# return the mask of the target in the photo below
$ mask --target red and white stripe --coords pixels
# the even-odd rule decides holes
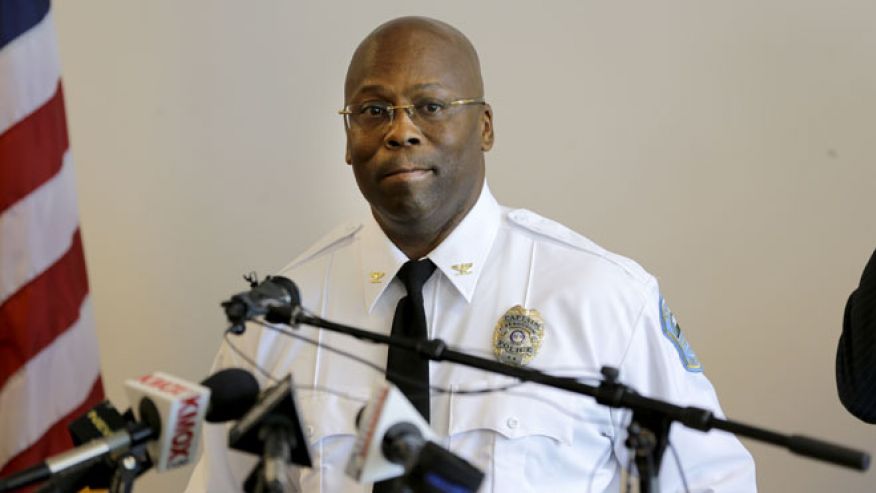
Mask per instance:
[[[55,33],[50,11],[40,22],[0,49],[0,469],[0,476],[12,473],[72,446],[65,425],[103,399],[97,343],[78,220],[73,163],[70,155]]]

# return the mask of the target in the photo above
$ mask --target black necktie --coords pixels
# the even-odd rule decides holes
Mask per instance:
[[[422,291],[423,286],[435,269],[435,265],[428,259],[417,261],[409,261],[404,264],[397,274],[398,279],[404,283],[407,295],[398,301],[393,320],[391,336],[401,336],[424,340],[428,337]],[[398,387],[428,422],[430,418],[429,379],[429,361],[413,352],[395,348],[390,345],[386,370],[388,379]],[[398,491],[399,486],[398,478],[374,483],[372,493],[389,493]],[[396,379],[395,375],[403,376],[408,380],[404,381]]]
[[[407,295],[399,300],[395,313],[392,326],[392,335],[424,340],[428,338],[422,291],[423,286],[435,269],[435,265],[427,259],[416,261],[408,261],[402,266],[397,275],[398,279],[405,285]],[[413,352],[390,347],[388,352],[387,371],[388,379],[398,387],[426,420],[430,421],[429,384],[429,364],[428,360]],[[394,375],[402,375],[411,381],[395,380]]]

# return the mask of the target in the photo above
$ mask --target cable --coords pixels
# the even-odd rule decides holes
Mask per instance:
[[[580,366],[528,366],[530,368],[551,374],[555,376],[566,376],[575,378],[580,381],[585,382],[589,381],[598,383],[602,381],[601,370],[597,368]],[[458,352],[485,357],[495,357],[495,352],[478,348],[448,344],[447,348]]]
[[[632,479],[633,475],[634,459],[635,456],[634,453],[630,455],[627,466],[627,472],[625,486],[625,491],[628,493],[632,493]]]
[[[369,399],[360,397],[344,392],[328,388],[323,386],[305,385],[293,385],[293,388],[300,390],[307,390],[331,394],[351,401],[363,403],[368,403]]]
[[[301,340],[351,359],[372,369],[380,373],[385,373],[385,369],[380,366],[351,353],[292,332],[288,329],[273,326],[257,319],[256,323],[262,326],[293,338]],[[463,390],[454,390],[435,385],[423,386],[421,382],[401,374],[391,372],[386,374],[394,379],[403,381],[422,389],[428,389],[437,393],[451,393],[465,395],[472,395],[489,393],[511,389],[524,384],[526,382],[518,382],[500,387],[486,387],[481,389]]]
[[[566,409],[560,404],[548,399],[546,399],[541,396],[520,392],[511,391],[511,388],[521,385],[525,382],[521,382],[517,384],[505,387],[489,388],[469,393],[462,395],[469,395],[473,393],[501,392],[508,395],[534,400],[547,405],[556,411],[566,416],[581,422],[595,424],[613,426],[612,420],[602,421],[590,419],[586,419],[573,412]],[[459,394],[462,392],[454,391],[455,393]]]
[[[253,320],[253,322],[265,328],[311,344],[315,346],[320,347],[350,359],[382,373],[384,370],[380,366],[349,352],[341,350],[325,344],[323,344],[316,340],[296,333],[285,327],[279,327],[260,320]]]
[[[370,368],[380,373],[384,373],[384,369],[379,366],[352,353],[321,343],[314,339],[295,333],[288,329],[272,325],[260,320],[253,320],[253,322],[265,328],[324,349],[350,359]],[[433,387],[424,388],[420,382],[403,375],[399,375],[392,373],[389,375],[398,380],[403,381],[417,387],[419,387],[423,390],[433,389]],[[433,390],[442,391],[444,389],[437,388]]]
[[[559,412],[578,421],[597,424],[607,424],[604,422],[598,422],[586,419],[565,409],[557,403],[539,396],[518,392],[510,391],[528,382],[515,382],[507,385],[496,387],[486,387],[478,389],[456,390],[440,386],[430,385],[428,389],[441,394],[451,394],[464,396],[479,395],[497,392],[502,392],[512,395],[542,402]],[[380,373],[385,371],[382,367],[356,355],[294,332],[287,328],[276,326],[260,320],[252,321],[267,329],[272,330],[295,339],[300,340],[343,356],[366,366]],[[404,381],[424,389],[420,382],[402,375],[392,373],[387,374],[395,379]],[[320,390],[339,395],[340,393],[322,387]],[[351,396],[343,395],[354,400],[362,400]],[[302,386],[302,388],[317,388]],[[259,368],[261,372],[265,370]],[[609,420],[608,425],[612,424]]]
[[[672,443],[668,441],[668,446],[672,453],[680,475],[684,489],[685,493],[690,493],[690,491],[686,477],[677,451]]]
[[[335,353],[350,359],[368,367],[382,374],[386,373],[384,368],[354,354],[320,342],[314,339],[296,333],[284,327],[279,327],[265,322],[261,320],[254,320],[252,321],[261,326],[292,338],[300,340]],[[510,389],[521,385],[525,382],[518,382],[500,387],[487,387],[482,389],[464,390],[454,390],[439,386],[431,385],[427,387],[423,386],[421,382],[401,374],[391,372],[386,374],[396,380],[403,381],[423,390],[427,389],[437,393],[474,394],[481,394],[488,393]]]
[[[626,493],[632,493],[632,478],[634,469],[634,453],[630,453],[626,468],[618,459],[618,463],[622,473],[626,471],[625,486],[621,491],[626,491]],[[618,429],[627,430],[632,420],[632,413],[627,411],[626,409],[619,409],[617,427],[613,421],[612,424],[613,429],[618,430]],[[611,447],[612,451],[616,450],[619,440],[621,440],[621,433],[616,433],[611,442]]]
[[[279,383],[279,380],[272,375],[267,370],[263,368],[256,362],[243,353],[236,345],[232,343],[229,337],[232,331],[230,328],[224,332],[224,340],[234,352],[252,367],[267,378],[269,380],[274,383]]]
[[[367,403],[369,399],[356,396],[340,391],[317,385],[305,385],[293,383],[293,388],[301,390],[308,390],[327,393],[353,401]],[[233,343],[227,336],[229,332],[226,332],[225,341],[232,350],[265,377],[276,384],[280,380],[270,374],[270,372],[245,355],[238,346]]]

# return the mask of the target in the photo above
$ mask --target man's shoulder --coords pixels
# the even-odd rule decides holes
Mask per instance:
[[[634,260],[607,250],[583,235],[558,222],[526,209],[515,209],[503,208],[505,222],[514,233],[526,235],[539,244],[540,248],[549,250],[554,261],[567,263],[575,260],[610,271],[627,278],[637,284],[645,286],[655,282],[654,277]]]
[[[354,241],[356,235],[362,228],[364,224],[360,221],[349,221],[339,225],[324,235],[286,265],[280,272],[287,273],[326,256],[350,244]]]

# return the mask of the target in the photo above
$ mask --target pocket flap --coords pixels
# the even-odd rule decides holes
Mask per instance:
[[[365,404],[364,399],[360,401],[327,393],[304,393],[298,397],[298,404],[302,418],[302,424],[311,443],[315,443],[327,437],[339,435],[355,435],[357,431],[355,421],[357,413]]]
[[[451,397],[448,430],[450,435],[479,430],[491,430],[511,439],[536,435],[548,437],[559,443],[572,445],[576,424],[592,421],[597,425],[607,425],[610,429],[610,418],[607,410],[603,413],[592,406],[583,405],[583,399],[567,393],[534,385],[524,385],[514,389],[483,394],[456,394]]]

